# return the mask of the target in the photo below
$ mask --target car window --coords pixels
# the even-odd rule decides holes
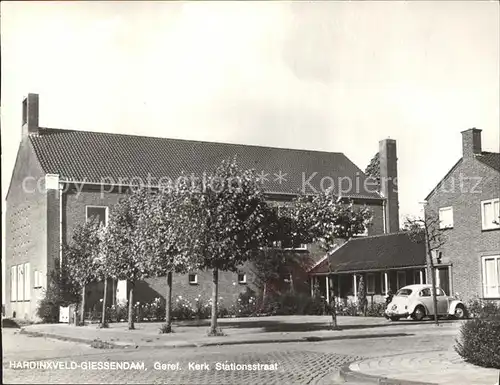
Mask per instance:
[[[438,296],[443,296],[445,295],[442,289],[438,288],[436,288],[437,297]]]
[[[421,290],[419,294],[420,297],[429,297],[431,296],[431,292],[430,288],[426,288],[422,290]]]
[[[407,296],[411,295],[412,291],[411,289],[400,289],[396,294],[396,296]]]

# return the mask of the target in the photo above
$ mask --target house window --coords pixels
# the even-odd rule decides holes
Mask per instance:
[[[483,287],[483,294],[485,298],[496,298],[500,297],[500,256],[488,256],[482,258]]]
[[[286,250],[307,250],[307,244],[296,243],[290,242],[283,242],[283,248]]]
[[[12,266],[11,269],[11,301],[13,302],[17,301],[17,266]]]
[[[247,278],[245,273],[239,273],[238,276],[238,283],[241,284],[246,284],[247,282]]]
[[[367,294],[375,294],[376,282],[375,275],[373,274],[367,274],[366,279],[366,290]]]
[[[42,275],[41,271],[35,270],[34,273],[34,288],[41,288],[42,286]]]
[[[24,266],[24,300],[29,301],[31,298],[31,280],[30,263],[25,263]]]
[[[442,208],[439,209],[439,223],[440,229],[454,228],[453,227],[453,209],[450,205],[450,207],[446,207]]]
[[[397,274],[397,288],[398,290],[403,287],[406,286],[406,272],[404,271],[398,271]]]
[[[17,301],[24,301],[24,265],[18,265],[17,268]]]
[[[483,230],[496,229],[500,228],[500,199],[491,199],[493,200],[481,201],[482,227]]]
[[[189,284],[190,284],[194,285],[198,283],[197,274],[189,274],[188,276]]]
[[[104,226],[106,226],[108,222],[108,207],[104,206],[86,206],[86,219],[88,220],[94,217],[98,218],[99,222]]]

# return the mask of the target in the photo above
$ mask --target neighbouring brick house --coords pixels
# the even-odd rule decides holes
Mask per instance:
[[[500,192],[500,153],[482,152],[481,137],[481,130],[473,128],[462,132],[462,157],[452,168],[426,198],[426,215],[432,213],[439,216],[440,226],[443,230],[445,243],[437,252],[436,256],[439,256],[436,275],[438,283],[449,293],[457,293],[465,299],[477,296],[487,299],[500,299],[500,206],[499,202]]]
[[[365,235],[377,235],[398,231],[398,195],[393,182],[382,183],[380,193],[368,182],[364,173],[343,154],[326,152],[183,140],[48,128],[40,127],[38,119],[39,101],[38,95],[30,93],[23,103],[22,136],[6,200],[6,316],[34,318],[37,305],[47,284],[47,276],[62,259],[61,245],[70,241],[74,228],[96,214],[105,224],[113,207],[132,184],[140,181],[152,187],[164,178],[176,178],[183,172],[200,178],[204,172],[210,173],[222,160],[236,157],[240,167],[256,169],[260,176],[268,199],[279,203],[289,201],[300,192],[309,193],[333,186],[335,193],[345,199],[352,199],[357,207],[367,205],[373,213],[373,220]],[[210,294],[211,272],[199,272],[174,276],[174,293],[192,299],[201,294],[207,298]],[[221,272],[219,293],[226,303],[233,302],[246,287],[255,288],[252,270],[244,265],[239,273]],[[388,139],[380,142],[381,158],[381,176],[397,177],[396,141]],[[165,295],[165,278],[145,280],[137,284],[136,299],[141,302]],[[314,245],[302,245],[291,251],[307,255],[312,264],[321,259],[325,254]],[[114,300],[127,299],[127,281],[110,282]],[[309,290],[310,281],[305,271],[289,279],[289,284]],[[100,297],[99,289],[87,291],[89,307],[96,305]]]

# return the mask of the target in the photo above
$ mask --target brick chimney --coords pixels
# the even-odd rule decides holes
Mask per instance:
[[[380,179],[380,192],[385,199],[384,219],[385,223],[385,233],[393,233],[399,231],[399,209],[397,171],[397,160],[396,141],[392,139],[384,139],[379,142]]]
[[[38,134],[39,130],[39,95],[30,93],[23,101],[22,106],[22,136],[23,138],[31,134]]]
[[[472,128],[461,132],[462,136],[462,146],[463,158],[471,158],[477,154],[481,154],[482,149],[481,146],[481,129]]]

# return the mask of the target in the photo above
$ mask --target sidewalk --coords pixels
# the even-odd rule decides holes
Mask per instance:
[[[208,337],[209,320],[181,322],[173,325],[174,334],[159,334],[160,323],[137,323],[134,330],[127,330],[127,323],[111,323],[107,329],[101,329],[94,325],[89,325],[82,327],[64,324],[40,324],[27,326],[21,329],[23,333],[73,341],[90,343],[96,340],[108,343],[117,347],[183,347],[261,343],[315,341],[357,338],[374,338],[382,336],[403,336],[407,334],[408,325],[395,325],[382,318],[339,317],[339,324],[342,330],[329,330],[331,320],[329,316],[275,316],[271,317],[243,318],[225,318],[219,320],[219,326],[226,335],[219,337]]]
[[[500,371],[496,369],[488,369],[466,363],[453,350],[447,351],[427,352],[389,356],[365,360],[350,364],[348,368],[341,370],[342,374],[349,382],[362,380],[388,384],[416,384],[465,385],[497,385],[500,378]]]
[[[273,316],[252,318],[227,318],[219,320],[219,326],[226,335],[219,337],[207,337],[206,333],[209,328],[209,320],[180,322],[173,325],[174,334],[159,334],[160,323],[136,323],[136,330],[128,330],[126,323],[112,324],[106,329],[99,329],[96,324],[80,327],[64,324],[44,324],[32,325],[22,328],[22,333],[66,340],[91,343],[97,340],[116,348],[169,348],[268,343],[305,342],[344,340],[352,340],[367,339],[366,344],[377,344],[377,337],[403,337],[396,340],[403,345],[416,338],[431,341],[445,335],[449,336],[451,341],[457,334],[461,322],[442,321],[439,328],[429,327],[430,322],[390,322],[382,318],[338,317],[339,330],[329,330],[331,320],[330,316]],[[434,384],[453,385],[469,384],[494,385],[498,380],[499,371],[477,367],[463,362],[453,351],[425,351],[408,354],[403,353],[390,355],[391,351],[383,348],[386,343],[380,340],[382,356],[376,355],[343,368],[336,378],[325,378],[326,383],[343,383],[342,377],[347,380],[347,384],[370,383],[399,385],[422,384]]]

